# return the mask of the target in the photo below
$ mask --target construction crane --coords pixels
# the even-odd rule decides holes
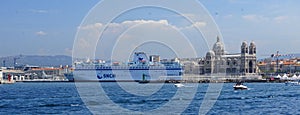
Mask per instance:
[[[9,58],[7,57],[3,57],[2,60],[2,67],[6,67],[6,63],[9,62]]]
[[[16,55],[13,59],[13,64],[15,68],[16,66],[18,58],[19,59],[23,56],[21,55],[17,56]]]
[[[279,55],[279,51],[277,51],[276,56],[276,73],[280,72],[279,71],[279,58],[278,60]]]
[[[3,67],[6,67],[6,60],[4,59],[2,63],[3,63]]]

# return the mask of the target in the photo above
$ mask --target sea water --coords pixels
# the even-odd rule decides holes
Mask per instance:
[[[4,84],[0,84],[0,114],[93,114],[80,97],[76,87],[75,83],[69,83],[64,82],[60,83],[26,83]],[[215,101],[214,105],[209,110],[206,114],[300,114],[300,86],[287,86],[283,83],[244,83],[250,88],[247,90],[233,90],[233,83],[223,83],[220,95],[216,98],[207,98]],[[193,98],[172,98],[178,89],[172,84],[165,84],[160,92],[154,94],[149,98],[144,98],[141,96],[137,98],[132,94],[125,91],[119,91],[121,90],[117,83],[111,83],[102,83],[101,84],[105,91],[108,98],[122,108],[125,108],[130,111],[134,111],[145,112],[153,110],[171,101],[182,100],[186,100],[192,102],[180,113],[173,113],[176,111],[164,111],[160,114],[166,113],[173,114],[198,114],[205,95],[209,92],[207,89],[209,85],[203,83],[197,84],[198,87]],[[188,90],[189,86],[195,86],[195,84],[190,85],[184,83],[186,90]],[[113,114],[117,109],[106,110]],[[134,88],[131,81],[127,85]],[[169,106],[175,109],[181,107],[175,107]],[[103,104],[105,103],[97,102],[97,104]],[[143,89],[140,91],[147,90],[151,90],[149,89]],[[151,85],[159,85],[155,83]],[[185,95],[189,95],[188,91]]]

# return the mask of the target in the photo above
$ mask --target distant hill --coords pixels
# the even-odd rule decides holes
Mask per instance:
[[[48,56],[30,55],[17,55],[19,56],[14,56],[0,57],[0,66],[3,66],[5,60],[5,66],[8,67],[12,67],[14,64],[14,59],[16,59],[16,62],[18,66],[21,65],[26,65],[43,66],[50,66],[57,67],[61,65],[71,65],[72,63],[72,57],[63,55]]]

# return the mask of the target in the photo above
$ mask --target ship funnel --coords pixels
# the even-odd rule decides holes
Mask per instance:
[[[149,61],[148,60],[146,53],[142,52],[135,52],[133,59],[133,62],[136,64],[145,64]]]

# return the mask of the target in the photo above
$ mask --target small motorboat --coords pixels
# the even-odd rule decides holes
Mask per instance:
[[[237,83],[233,86],[234,90],[244,90],[248,89],[248,87],[244,85],[240,82],[238,83]]]
[[[176,83],[178,84],[174,84],[176,88],[177,87],[183,87],[184,85],[180,83]]]

